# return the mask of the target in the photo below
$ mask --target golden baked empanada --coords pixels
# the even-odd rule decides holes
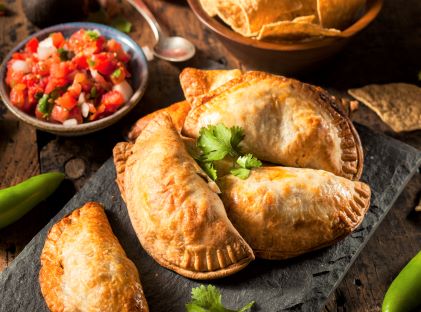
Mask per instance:
[[[236,78],[241,77],[242,73],[239,69],[227,70],[203,70],[192,68],[185,68],[180,75],[180,83],[187,101],[194,107],[201,104],[203,96],[207,96],[209,92],[217,89],[224,85],[228,82]]]
[[[331,244],[344,237],[357,227],[362,221],[370,203],[370,190],[369,186],[361,182],[349,180],[321,170],[281,167],[263,167],[252,170],[251,174],[245,181],[232,175],[224,176],[218,183],[220,187],[223,201],[229,218],[240,233],[253,249],[257,257],[269,259],[283,259],[293,257]]]
[[[188,137],[197,138],[201,128],[213,124],[221,123],[228,127],[237,126],[244,128],[245,137],[242,143],[243,151],[252,153],[260,159],[274,163],[295,167],[322,169],[350,179],[357,179],[361,176],[363,161],[362,147],[357,133],[351,122],[337,107],[336,101],[324,90],[295,80],[259,72],[248,72],[239,77],[228,82],[219,88],[206,94],[200,105],[190,110],[185,121],[182,133]]]
[[[177,131],[180,132],[184,124],[185,119],[187,115],[191,108],[190,102],[185,101],[175,103],[169,106],[151,113],[139,119],[132,127],[128,135],[129,140],[134,141],[139,135],[141,131],[145,128],[147,124],[159,114],[163,113],[167,113],[171,118]]]
[[[228,219],[222,202],[216,193],[217,189],[187,151],[183,141],[168,115],[160,114],[153,119],[140,134],[133,146],[121,142],[114,150],[114,156],[120,185],[133,227],[144,249],[160,264],[186,277],[197,279],[209,279],[222,277],[239,271],[255,258],[253,252]]]
[[[112,231],[102,206],[94,202],[85,204],[82,208],[76,210],[53,226],[48,235],[41,256],[41,267],[39,277],[41,290],[48,307],[52,312],[65,311],[98,311],[109,312],[124,311],[131,312],[135,311],[148,312],[148,306],[140,282],[138,272],[133,262],[128,259],[124,251]]]

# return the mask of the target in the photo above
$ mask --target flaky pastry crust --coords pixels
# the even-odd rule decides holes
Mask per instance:
[[[75,210],[52,227],[48,234],[41,256],[41,267],[39,275],[40,289],[51,312],[99,311],[105,312],[128,311],[148,312],[148,306],[140,283],[138,271],[132,261],[128,259],[124,251],[112,231],[102,206],[97,203],[91,202],[85,204],[82,208]]]

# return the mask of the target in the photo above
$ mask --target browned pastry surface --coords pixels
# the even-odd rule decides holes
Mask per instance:
[[[76,210],[53,226],[48,235],[41,256],[41,267],[39,277],[41,290],[48,307],[52,312],[65,311],[108,311],[112,312],[121,311],[135,311],[148,312],[148,306],[140,282],[138,272],[132,261],[128,259],[124,251],[113,233],[106,216],[104,210],[100,204],[91,202]]]
[[[116,162],[129,154],[123,171],[117,170],[118,175],[124,174],[124,195],[132,225],[143,247],[158,263],[186,277],[197,279],[208,279],[219,278],[239,271],[255,258],[253,252],[228,219],[223,204],[217,194],[217,189],[187,151],[185,145],[168,114],[158,114],[140,134],[129,153],[117,146],[114,151],[117,169],[120,165]]]
[[[222,198],[229,218],[240,233],[253,249],[257,257],[272,259],[283,259],[295,256],[332,244],[352,232],[362,221],[370,203],[370,189],[368,185],[358,181],[352,181],[322,170],[281,167],[261,167],[253,170],[249,178],[242,180],[232,175],[227,175],[220,180],[219,184],[222,194]]]
[[[251,152],[261,159],[272,163],[295,167],[322,169],[353,180],[358,180],[361,176],[363,164],[363,154],[361,144],[357,133],[348,117],[340,110],[337,102],[325,90],[295,80],[259,72],[247,72],[240,77],[231,80],[219,88],[200,96],[200,104],[189,112],[186,118],[182,133],[188,137],[197,138],[201,128],[213,124],[221,123],[227,126],[239,126],[244,129],[245,137],[243,144],[243,152]]]

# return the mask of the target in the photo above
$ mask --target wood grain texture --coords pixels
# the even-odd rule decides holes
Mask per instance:
[[[39,165],[42,172],[55,169],[68,173],[68,181],[52,199],[14,225],[0,231],[0,271],[11,261],[38,230],[44,226],[74,192],[79,189],[111,154],[111,148],[125,136],[130,125],[141,116],[182,99],[182,93],[178,81],[178,73],[186,66],[205,68],[243,67],[209,30],[203,28],[183,1],[145,0],[167,33],[182,35],[190,39],[198,48],[197,56],[189,62],[174,64],[155,59],[150,64],[150,80],[146,94],[137,107],[119,123],[99,133],[77,138],[58,138],[52,135],[35,131],[16,122],[0,122],[0,187],[8,186],[38,172]],[[402,82],[417,83],[417,74],[421,67],[419,55],[421,48],[421,24],[418,19],[421,14],[421,2],[417,0],[399,1],[385,0],[385,6],[377,20],[352,41],[349,47],[332,60],[329,65],[316,72],[298,78],[327,88],[339,96],[346,96],[347,89],[370,83]],[[413,211],[421,195],[421,174],[417,173],[357,260],[326,306],[325,311],[379,311],[384,293],[390,283],[403,266],[421,247],[421,214]],[[36,29],[25,20],[21,7],[21,0],[9,0],[5,2],[11,13],[6,17],[0,17],[0,60],[19,41]],[[396,135],[373,113],[361,104],[359,110],[353,114],[353,119],[363,124],[392,136],[421,149],[421,131]],[[134,25],[131,35],[142,47],[153,42],[152,34],[141,17],[125,2],[119,1],[120,10]],[[20,132],[18,146],[33,146],[23,152],[9,141]],[[85,167],[81,175],[80,171],[82,162]],[[0,103],[0,116],[4,108]]]

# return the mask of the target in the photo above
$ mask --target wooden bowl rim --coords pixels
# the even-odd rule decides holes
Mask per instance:
[[[199,0],[187,0],[190,7],[199,20],[209,28],[221,36],[229,40],[240,44],[254,47],[259,49],[281,51],[292,51],[313,49],[330,45],[337,41],[352,37],[371,23],[378,15],[383,5],[383,0],[368,0],[364,14],[353,24],[343,31],[342,31],[341,36],[335,37],[325,37],[309,41],[291,42],[271,42],[261,41],[242,36],[242,35],[232,30],[228,26],[221,23],[214,18],[209,16],[202,7]]]

